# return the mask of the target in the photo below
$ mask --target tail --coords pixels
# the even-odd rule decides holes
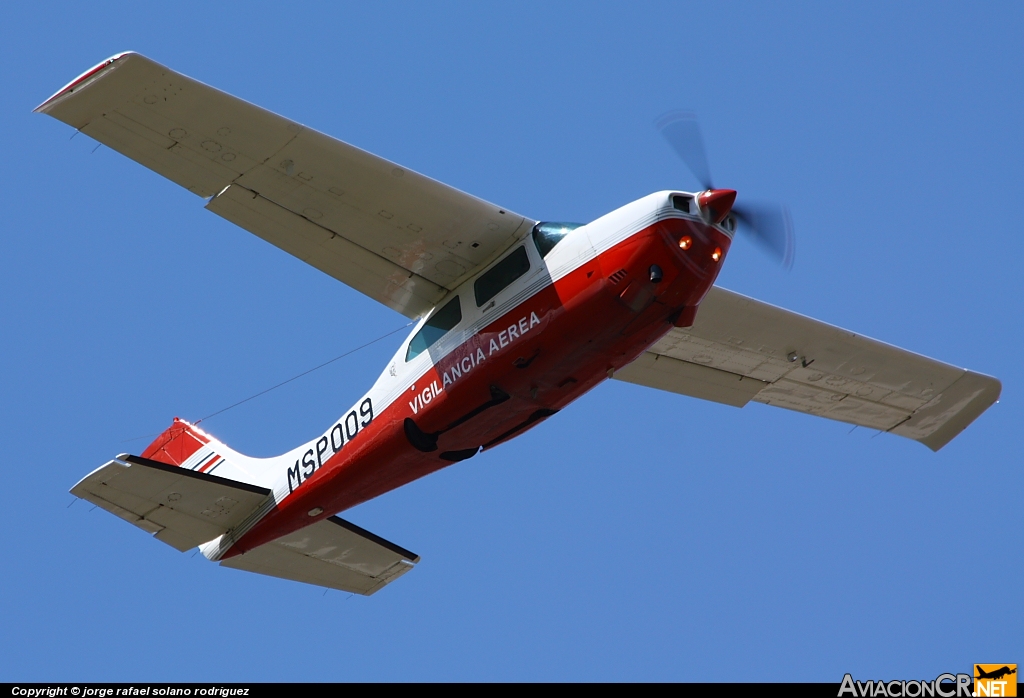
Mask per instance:
[[[277,458],[255,459],[240,455],[194,425],[178,418],[138,456],[122,454],[85,476],[70,492],[110,512],[183,552],[198,547],[205,557],[234,568],[369,596],[412,568],[420,557],[333,515],[226,558],[225,554],[278,504],[273,487],[274,478],[287,480],[287,463],[309,445],[303,446]],[[282,497],[287,496],[284,486],[279,488]]]
[[[240,454],[189,422],[175,417],[171,426],[162,433],[142,452],[141,457],[201,473],[211,474],[245,483],[269,487],[273,480],[275,459],[255,459]]]
[[[281,472],[280,459],[253,459],[239,454],[188,422],[175,418],[172,424],[138,456],[121,454],[85,477],[71,489],[72,493],[126,520],[180,551],[223,539],[226,533],[242,535],[276,504],[271,487],[261,483],[272,482],[275,472]]]

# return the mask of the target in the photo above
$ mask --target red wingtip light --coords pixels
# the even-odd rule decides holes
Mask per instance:
[[[711,256],[714,262],[719,262],[722,257],[722,252],[721,248],[716,247]]]
[[[680,238],[678,244],[681,250],[688,250],[692,245],[692,239],[689,235],[685,235]]]
[[[82,86],[92,77],[120,59],[126,56],[133,54],[134,52],[128,51],[126,52],[118,53],[80,75],[62,88],[52,96],[33,110],[35,112],[42,112],[48,105],[64,95],[72,92]]]

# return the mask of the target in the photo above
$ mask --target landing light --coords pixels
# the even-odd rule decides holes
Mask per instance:
[[[688,250],[692,245],[692,238],[688,235],[680,238],[678,245],[683,250]]]
[[[719,262],[722,256],[722,252],[721,248],[716,247],[714,251],[711,256],[714,262]]]

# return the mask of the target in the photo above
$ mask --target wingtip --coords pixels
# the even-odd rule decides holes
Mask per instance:
[[[100,73],[113,64],[118,61],[132,55],[139,55],[135,51],[123,51],[110,57],[89,69],[78,76],[32,110],[33,113],[46,113],[47,108],[60,98],[71,93],[87,84]]]
[[[958,392],[966,398],[959,408],[933,431],[921,437],[910,437],[925,445],[933,451],[938,451],[958,436],[990,407],[998,402],[1002,388],[1002,382],[994,377],[964,369],[964,374],[951,386],[945,392],[949,393],[949,399],[956,404],[957,393],[953,392],[955,385]],[[899,433],[898,426],[893,432]]]

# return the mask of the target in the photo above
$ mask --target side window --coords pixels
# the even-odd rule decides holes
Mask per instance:
[[[433,315],[426,323],[414,336],[408,345],[406,361],[413,359],[438,341],[461,321],[462,317],[460,300],[458,295]]]
[[[477,279],[474,284],[475,296],[477,305],[481,306],[495,296],[514,281],[524,275],[530,269],[530,263],[525,247],[521,246]]]

